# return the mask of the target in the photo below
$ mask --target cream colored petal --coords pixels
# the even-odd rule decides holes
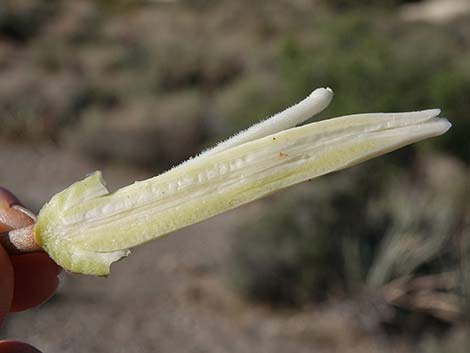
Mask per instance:
[[[68,269],[77,272],[93,273],[93,266],[88,264],[85,271],[83,253],[93,262],[93,254],[100,255],[100,272],[105,268],[102,263],[104,255],[110,254],[109,260],[114,260],[120,255],[124,256],[128,248],[141,244],[244,204],[291,185],[344,168],[420,140],[445,133],[451,125],[447,120],[438,118],[439,110],[428,110],[423,112],[354,115],[318,122],[282,131],[231,147],[213,154],[203,155],[189,163],[185,163],[159,176],[128,186],[110,194],[104,194],[101,179],[95,175],[73,185],[65,191],[57,195],[41,211],[36,229],[38,238],[58,263],[70,265],[70,259],[62,258],[61,247],[68,249],[69,258],[73,249],[82,251],[80,265]],[[80,203],[70,202],[70,195],[88,194],[90,197],[80,197]],[[56,203],[56,199],[69,201]],[[96,191],[86,192],[87,187]]]
[[[333,97],[333,91],[329,88],[318,88],[302,101],[271,117],[254,125],[247,129],[220,143],[213,148],[204,152],[199,156],[206,156],[215,154],[244,143],[270,135],[296,126],[304,122],[324,110],[330,103]]]

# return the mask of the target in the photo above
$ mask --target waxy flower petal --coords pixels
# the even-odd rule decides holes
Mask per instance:
[[[381,113],[352,115],[313,123],[298,127],[293,127],[325,108],[331,100],[332,91],[328,89],[318,89],[300,103],[241,133],[198,156],[156,177],[130,185],[112,193],[108,192],[99,172],[93,174],[58,194],[41,210],[35,230],[38,241],[57,263],[66,269],[75,272],[102,275],[108,274],[111,263],[128,254],[128,249],[252,201],[294,184],[345,168],[420,140],[445,133],[451,126],[446,119],[439,118],[440,111],[436,109],[406,113]]]

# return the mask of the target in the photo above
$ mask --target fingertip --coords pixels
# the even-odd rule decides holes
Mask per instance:
[[[8,313],[10,309],[12,301],[13,296],[14,280],[13,269],[8,255],[0,244],[0,326]]]
[[[0,353],[41,353],[39,350],[28,344],[16,341],[11,341],[7,340],[9,341],[0,341]]]
[[[20,255],[11,256],[11,262],[13,266],[15,284],[12,303],[10,312],[21,311],[41,304],[48,300],[55,292],[58,286],[59,282],[58,274],[60,273],[60,268],[46,253],[32,253]]]
[[[3,232],[13,229],[21,228],[30,225],[34,223],[34,215],[28,214],[29,211],[22,207],[20,202],[11,192],[4,188],[0,186],[0,231]]]

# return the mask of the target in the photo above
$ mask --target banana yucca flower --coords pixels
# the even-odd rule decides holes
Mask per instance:
[[[266,120],[261,122],[189,160],[156,177],[130,185],[113,192],[107,190],[100,172],[96,172],[55,195],[40,211],[34,230],[35,241],[64,269],[79,273],[99,275],[108,275],[110,264],[130,254],[128,249],[252,201],[294,184],[345,168],[420,140],[445,133],[452,125],[445,119],[439,118],[440,110],[436,109],[403,113],[377,113],[352,115],[296,126],[326,108],[334,95],[330,89],[319,88],[301,102]]]

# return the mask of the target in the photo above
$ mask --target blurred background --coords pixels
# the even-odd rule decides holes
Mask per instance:
[[[302,99],[315,88],[329,85],[336,93],[331,106],[316,119],[354,113],[408,111],[439,107],[454,125],[446,135],[401,150],[353,168],[308,182],[134,250],[130,257],[114,265],[110,278],[95,278],[63,273],[58,294],[41,308],[10,316],[0,335],[26,341],[47,352],[385,352],[465,353],[470,345],[470,0],[272,0],[268,1],[238,0],[1,0],[0,13],[0,184],[14,191],[27,206],[37,211],[52,195],[95,169],[102,170],[111,190],[157,174],[226,137]]]

